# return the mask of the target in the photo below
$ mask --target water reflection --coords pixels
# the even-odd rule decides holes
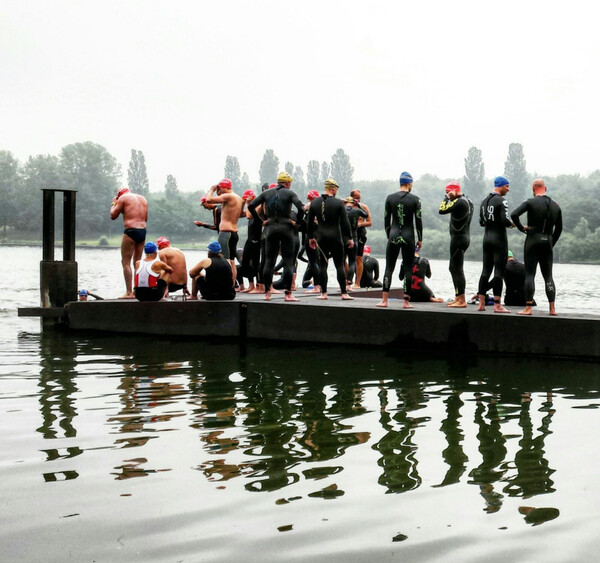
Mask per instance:
[[[126,346],[118,337],[42,337],[39,382],[40,432],[45,439],[77,438],[78,396],[86,393],[86,378],[81,376],[77,356],[95,355],[114,368],[109,381],[118,400],[105,416],[112,449],[140,448],[138,456],[127,453],[111,474],[118,480],[145,477],[171,469],[176,462],[150,443],[160,439],[166,446],[172,433],[193,429],[195,443],[185,442],[195,458],[194,468],[221,489],[237,479],[248,492],[282,491],[302,481],[319,483],[307,496],[334,500],[347,493],[337,480],[347,468],[349,450],[377,453],[368,476],[389,494],[407,493],[423,486],[423,475],[442,466],[432,487],[441,488],[464,484],[481,496],[485,513],[498,513],[507,497],[529,498],[555,492],[553,463],[545,445],[557,410],[556,397],[597,400],[599,384],[594,365],[480,358],[465,363],[399,358],[377,350],[315,348],[312,352],[292,345],[282,349],[257,344],[244,356],[235,345],[127,338]],[[81,442],[65,448],[44,448],[47,461],[73,459],[85,453],[87,445]],[[522,507],[527,520],[535,523],[556,517],[553,508]],[[79,470],[43,473],[46,481],[75,479]],[[281,503],[300,498],[290,490]],[[100,396],[93,406],[106,409]],[[442,444],[433,454],[431,443]]]

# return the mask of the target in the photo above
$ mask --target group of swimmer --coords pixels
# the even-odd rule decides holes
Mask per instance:
[[[213,225],[197,221],[196,225],[218,231],[218,239],[208,244],[208,256],[188,272],[192,282],[192,293],[188,292],[185,259],[181,251],[170,246],[169,240],[162,236],[155,242],[145,242],[148,206],[144,197],[121,187],[112,203],[111,219],[123,216],[125,230],[121,247],[122,263],[126,287],[124,298],[143,300],[160,300],[170,292],[182,289],[190,299],[196,299],[199,291],[204,299],[234,299],[236,278],[240,290],[250,293],[263,293],[267,301],[279,288],[284,290],[284,302],[299,301],[294,295],[297,259],[306,253],[307,268],[302,285],[318,295],[316,299],[328,299],[328,260],[333,259],[342,300],[352,300],[351,290],[361,287],[368,252],[366,230],[371,224],[371,215],[358,190],[353,190],[347,199],[337,199],[339,187],[334,179],[325,180],[323,193],[311,189],[304,204],[291,188],[292,176],[282,171],[274,184],[264,186],[260,195],[247,189],[241,197],[234,192],[230,180],[224,179],[210,188],[208,195],[201,199],[203,207],[213,211]],[[492,289],[494,313],[510,313],[501,303],[503,279],[508,257],[507,228],[517,228],[526,234],[524,250],[525,268],[525,308],[517,314],[532,315],[535,288],[534,282],[538,264],[544,279],[550,315],[556,315],[554,282],[552,276],[553,248],[562,233],[562,218],[560,206],[546,195],[546,187],[543,179],[535,179],[532,186],[533,197],[525,201],[510,214],[505,196],[510,188],[509,180],[501,175],[494,179],[494,190],[484,198],[479,207],[479,223],[484,228],[483,249],[483,266],[478,286],[479,311],[485,311],[487,290]],[[407,172],[401,172],[399,191],[386,196],[384,224],[387,237],[386,260],[381,300],[376,307],[387,308],[392,277],[398,257],[402,255],[401,277],[404,284],[403,308],[412,308],[411,297],[418,289],[413,278],[423,243],[423,225],[420,199],[413,193],[413,177]],[[438,213],[450,215],[450,269],[456,296],[446,305],[451,308],[467,307],[465,295],[464,255],[470,244],[470,227],[475,207],[457,182],[449,182]],[[235,263],[238,240],[238,220],[243,217],[248,218],[248,236],[243,250],[239,275]],[[273,283],[278,256],[282,272],[281,281]],[[367,273],[367,287],[378,285]],[[527,224],[523,226],[519,217],[527,213]],[[248,290],[244,288],[243,277],[249,280]],[[135,265],[135,274],[131,267],[132,258]]]

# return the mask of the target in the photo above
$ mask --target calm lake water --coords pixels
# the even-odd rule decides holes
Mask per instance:
[[[39,319],[17,318],[16,307],[38,305],[40,248],[0,248],[0,257],[17,275],[2,279],[0,382],[0,477],[2,484],[0,561],[353,561],[595,561],[600,544],[600,481],[597,475],[600,446],[595,434],[600,418],[600,370],[597,363],[478,357],[468,358],[403,357],[354,343],[346,348],[252,343],[244,350],[235,343],[40,331]],[[557,311],[600,313],[599,266],[556,266]],[[77,249],[81,286],[106,298],[122,294],[119,252],[115,250]],[[433,260],[431,288],[444,299],[452,295],[446,263]],[[467,264],[468,290],[475,290],[480,264]],[[547,309],[544,295],[537,295],[540,312]],[[203,255],[189,252],[190,266]]]

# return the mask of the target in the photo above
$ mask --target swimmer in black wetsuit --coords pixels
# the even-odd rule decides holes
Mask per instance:
[[[400,191],[394,193],[387,196],[385,204],[385,214],[384,219],[385,229],[388,240],[386,251],[386,266],[383,281],[382,301],[375,306],[380,307],[387,307],[390,287],[393,273],[399,253],[402,251],[402,260],[405,265],[412,265],[415,246],[415,235],[413,222],[417,232],[417,239],[416,246],[420,249],[422,245],[422,228],[421,203],[419,198],[411,193],[413,182],[412,176],[407,172],[402,172],[400,179]],[[404,284],[404,308],[413,308],[410,304],[411,268],[407,266]]]
[[[344,269],[344,246],[352,247],[353,243],[348,216],[343,202],[335,197],[339,188],[338,184],[332,178],[325,181],[325,193],[311,202],[308,213],[308,237],[311,248],[318,251],[321,294],[317,299],[328,299],[327,292],[328,274],[327,276],[328,258],[333,258],[342,300],[352,300],[353,298],[348,295],[346,285],[346,277]]]
[[[255,278],[257,278],[260,255],[262,228],[262,221],[256,221],[246,207],[244,213],[248,220],[248,224],[247,239],[243,250],[241,268],[245,276],[249,281],[249,288],[240,290],[243,292],[254,292],[256,288],[254,282]],[[242,196],[247,207],[256,197],[254,190],[246,190]]]
[[[361,194],[360,190],[356,189],[350,192],[350,196],[360,203],[363,210],[365,210],[367,214],[367,218],[361,217],[358,222],[357,237],[358,243],[356,253],[356,279],[351,289],[357,289],[364,286],[362,285],[361,281],[363,270],[363,258],[364,250],[367,240],[367,227],[372,226],[372,218],[368,206],[361,201]]]
[[[546,295],[548,299],[550,315],[556,315],[555,304],[555,288],[552,275],[553,259],[553,247],[559,239],[562,232],[562,213],[558,204],[547,196],[545,182],[541,179],[535,179],[532,186],[534,197],[527,200],[517,207],[511,216],[516,227],[527,235],[524,247],[525,276],[525,296],[526,302],[525,309],[517,313],[521,315],[531,315],[535,288],[534,283],[538,262],[545,282]],[[527,225],[522,226],[519,217],[527,211]]]
[[[412,266],[411,283],[411,301],[418,302],[432,302],[439,303],[444,300],[441,298],[436,298],[432,290],[426,284],[425,278],[431,278],[431,269],[429,261],[425,258],[420,256],[419,248],[415,246],[414,259]],[[402,280],[406,277],[405,270],[405,264],[403,261],[400,271],[400,279]]]
[[[301,249],[298,255],[298,259],[308,263],[302,281],[303,288],[307,288],[306,293],[320,293],[319,257],[316,249],[310,248],[308,236],[308,210],[311,202],[315,199],[320,197],[319,192],[311,189],[307,195],[307,202],[304,207],[305,213],[304,218],[299,227],[302,236]],[[301,257],[304,251],[306,254],[307,258]],[[308,289],[311,284],[312,279],[313,289]]]
[[[353,241],[353,246],[346,251],[348,262],[347,284],[351,285],[355,277],[357,268],[357,252],[359,243],[358,240],[358,226],[360,218],[365,219],[368,217],[367,211],[363,209],[359,201],[350,196],[346,200],[346,207],[351,229],[351,234]]]
[[[264,211],[266,219],[263,223],[266,242],[266,256],[263,277],[265,289],[265,300],[271,300],[272,283],[274,267],[280,250],[284,262],[283,267],[283,275],[285,291],[284,301],[299,301],[292,294],[292,283],[296,256],[295,243],[297,228],[296,221],[291,220],[291,209],[293,204],[298,210],[297,221],[301,221],[304,213],[302,204],[295,192],[289,190],[293,179],[287,172],[281,172],[278,177],[278,184],[275,188],[266,190],[250,203],[248,208],[255,220],[261,221],[256,208],[264,202]]]
[[[455,290],[455,299],[446,306],[454,308],[463,308],[467,306],[465,295],[466,282],[464,272],[464,255],[470,244],[470,225],[473,213],[473,204],[461,191],[459,182],[451,182],[445,187],[446,195],[439,208],[439,214],[450,214],[450,261],[449,270],[451,274]]]
[[[382,283],[378,281],[379,273],[379,265],[378,260],[371,255],[371,247],[365,244],[363,255],[363,272],[360,280],[361,288],[378,288],[382,287]]]
[[[508,205],[503,196],[509,191],[509,181],[505,177],[499,176],[494,179],[494,190],[482,202],[480,206],[480,225],[485,228],[483,240],[483,267],[478,287],[479,302],[478,311],[485,311],[485,296],[486,290],[489,285],[489,279],[493,271],[492,287],[494,298],[494,313],[507,313],[511,312],[502,306],[501,300],[503,277],[508,255],[508,245],[506,229],[515,227],[508,215]]]

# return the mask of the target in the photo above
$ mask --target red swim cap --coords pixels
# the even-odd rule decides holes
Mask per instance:
[[[232,184],[230,179],[224,178],[226,179],[222,179],[217,185],[219,188],[226,189],[230,189],[232,188]]]
[[[448,193],[452,191],[460,191],[461,188],[459,182],[455,181],[453,181],[448,184],[445,188],[445,192]]]
[[[205,203],[207,199],[207,196],[203,196],[200,201],[202,202],[200,203]]]
[[[268,189],[276,188],[277,186],[277,184],[275,183],[271,183],[273,184],[270,184]]]
[[[256,198],[256,195],[254,191],[250,189],[248,190],[247,190],[243,193],[242,198],[244,200],[248,199],[252,199]]]
[[[121,197],[123,195],[127,193],[130,193],[130,189],[127,187],[122,187],[118,190],[117,195],[117,199]]]
[[[371,247],[366,245],[367,246],[364,246],[363,252],[367,254],[370,254],[371,252]]]
[[[321,196],[317,190],[310,190],[307,195],[307,199],[310,201],[311,201]]]
[[[157,239],[156,243],[158,247],[159,250],[164,248],[170,246],[170,242],[166,237],[162,236]]]

